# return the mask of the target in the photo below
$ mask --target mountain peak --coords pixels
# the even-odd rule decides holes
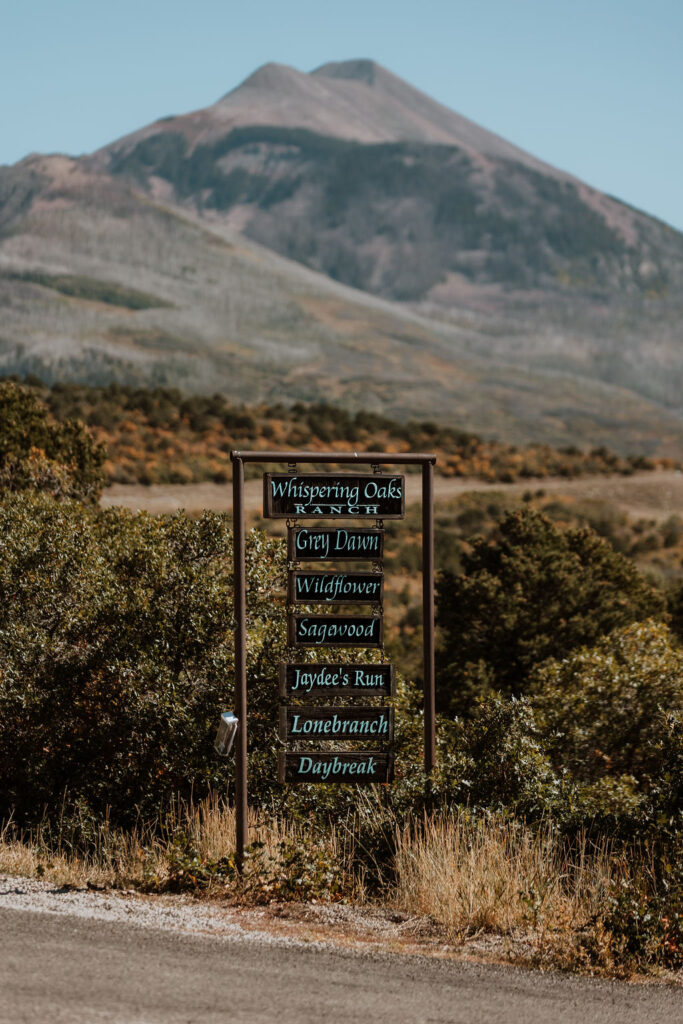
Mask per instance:
[[[243,90],[252,89],[270,92],[290,88],[299,84],[301,79],[307,77],[300,72],[288,65],[275,62],[269,62],[262,65],[240,83],[237,87],[226,94],[223,99]]]
[[[311,74],[330,78],[360,81],[371,86],[375,84],[379,76],[387,73],[383,67],[371,59],[365,58],[360,58],[339,62],[328,62],[315,69]]]
[[[315,134],[367,144],[410,142],[458,147],[479,163],[489,157],[514,160],[541,172],[567,179],[564,175],[433,99],[369,57],[326,63],[307,73],[285,64],[273,62],[265,63],[210,107],[172,120],[164,124],[164,130],[183,134],[190,146],[211,142],[237,127],[263,125],[282,128],[303,129]],[[159,132],[159,125],[151,125],[119,141],[113,147],[120,153],[130,149],[143,139]]]

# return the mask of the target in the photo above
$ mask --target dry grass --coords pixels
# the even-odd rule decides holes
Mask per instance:
[[[374,874],[385,880],[381,898],[367,894],[361,860],[368,864],[368,851],[360,849],[353,817],[320,837],[306,824],[283,822],[273,815],[251,816],[250,841],[263,845],[247,865],[241,882],[230,871],[211,874],[224,857],[229,861],[234,848],[234,811],[215,797],[193,806],[178,806],[152,829],[141,827],[125,833],[101,826],[86,855],[78,851],[68,835],[50,843],[45,828],[19,835],[7,824],[0,833],[0,873],[41,878],[59,885],[162,891],[179,888],[248,903],[342,899],[359,910],[373,903],[404,912],[416,920],[429,921],[434,935],[456,947],[489,940],[503,943],[513,960],[619,976],[632,973],[616,938],[603,926],[608,892],[615,882],[625,883],[646,868],[642,856],[616,856],[606,841],[596,847],[584,839],[570,847],[548,827],[532,830],[520,822],[494,817],[475,819],[466,812],[434,814],[402,828],[385,816],[386,836],[394,834],[396,853],[393,863],[376,864]],[[369,798],[359,811],[365,818],[380,811]]]
[[[442,814],[396,830],[396,856],[394,865],[376,865],[387,881],[392,902],[409,913],[430,916],[455,940],[482,930],[507,934],[527,928],[581,927],[597,913],[615,871],[624,872],[624,863],[616,864],[607,844],[590,848],[585,840],[571,854],[549,827],[535,831],[514,820],[473,820],[464,812],[458,815]],[[60,884],[132,887],[148,885],[153,877],[161,889],[168,876],[174,841],[181,834],[186,848],[195,851],[199,861],[210,863],[230,858],[234,850],[235,810],[214,796],[198,804],[177,806],[153,828],[142,826],[123,833],[102,823],[85,854],[68,834],[51,841],[43,827],[17,834],[8,822],[0,833],[0,872],[41,878]],[[309,834],[308,826],[250,813],[250,843],[262,845],[262,860],[276,863],[283,847],[313,849],[321,844]],[[331,828],[325,842],[327,856],[342,866],[356,898],[364,894],[363,871],[357,867],[353,821],[339,828]]]
[[[56,884],[82,886],[88,884],[110,888],[131,888],[147,886],[153,877],[161,888],[169,873],[169,857],[173,840],[181,831],[202,859],[214,861],[230,856],[234,849],[235,810],[214,796],[198,804],[177,806],[153,827],[143,825],[126,832],[113,829],[105,821],[91,839],[87,854],[77,848],[74,838],[62,832],[56,841],[52,840],[43,826],[17,834],[10,821],[4,825],[0,834],[0,872],[27,877],[41,877]],[[293,830],[273,817],[269,820],[258,819],[252,814],[250,818],[250,837],[252,841],[263,842],[266,852],[275,856],[278,846]]]
[[[490,819],[473,821],[465,813],[432,817],[416,827],[406,827],[398,832],[396,864],[396,900],[402,908],[412,913],[429,915],[443,927],[450,940],[457,941],[481,931],[507,935],[532,931],[538,935],[584,928],[598,913],[617,866],[606,843],[591,848],[584,838],[572,852],[555,835],[550,826],[533,831],[516,821]]]
[[[115,830],[105,821],[89,839],[87,853],[69,830],[61,830],[57,841],[51,838],[46,827],[40,825],[29,831],[17,832],[10,821],[0,828],[0,872],[27,877],[38,877],[61,885],[92,886],[111,888],[164,888],[174,866],[173,862],[177,839],[182,836],[182,850],[195,852],[199,863],[214,864],[233,855],[235,840],[235,811],[215,794],[197,804],[177,804],[161,820],[126,831]],[[281,859],[283,848],[304,848],[312,843],[307,826],[250,811],[248,840],[261,851],[258,863],[274,865]],[[327,856],[343,865],[351,861],[348,829],[340,836],[333,827],[325,841]],[[360,883],[354,890],[362,891]]]

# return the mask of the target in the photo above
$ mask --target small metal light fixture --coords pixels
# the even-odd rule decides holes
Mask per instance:
[[[220,721],[214,744],[215,750],[219,755],[227,757],[231,752],[236,734],[238,725],[238,718],[231,712],[221,713]]]

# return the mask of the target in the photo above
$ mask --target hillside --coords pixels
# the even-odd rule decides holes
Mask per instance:
[[[154,123],[87,158],[33,156],[0,172],[0,369],[89,382],[179,386],[250,402],[328,400],[350,408],[406,418],[431,416],[510,443],[605,444],[619,451],[678,456],[683,442],[681,328],[683,297],[683,235],[573,179],[442,106],[369,60],[323,66],[310,74],[269,64],[206,110]]]
[[[212,481],[220,484],[232,478],[231,449],[335,451],[374,450],[387,452],[430,451],[437,455],[436,474],[446,477],[463,477],[505,482],[552,477],[571,478],[604,474],[629,476],[639,470],[674,469],[669,459],[656,462],[641,456],[621,457],[603,447],[582,451],[574,446],[558,450],[545,445],[516,446],[485,440],[473,434],[429,421],[398,422],[366,411],[352,415],[342,408],[324,404],[234,406],[219,395],[207,396],[188,395],[173,389],[132,389],[114,385],[104,388],[57,384],[50,390],[34,386],[34,390],[56,420],[77,419],[87,424],[98,442],[104,442],[109,456],[105,468],[110,483],[181,484]],[[261,479],[262,468],[247,466],[247,475]]]

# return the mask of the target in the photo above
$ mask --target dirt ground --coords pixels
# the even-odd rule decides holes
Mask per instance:
[[[438,501],[444,501],[471,491],[488,491],[520,493],[542,489],[546,492],[586,499],[607,501],[633,517],[662,521],[674,514],[683,515],[683,474],[679,469],[636,473],[630,476],[588,476],[570,480],[563,478],[530,479],[513,483],[487,483],[477,479],[435,477],[435,496]],[[165,513],[183,509],[193,514],[205,509],[230,512],[232,505],[232,484],[203,483],[184,485],[114,485],[105,490],[101,503],[103,507],[118,505],[134,510],[140,509],[155,513]],[[245,499],[246,511],[259,513],[262,505],[262,484],[260,479],[247,481]],[[408,503],[419,502],[421,495],[421,478],[416,473],[406,476],[406,498]]]

